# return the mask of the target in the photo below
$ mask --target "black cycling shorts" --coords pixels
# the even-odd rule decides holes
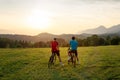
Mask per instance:
[[[57,50],[56,51],[52,51],[52,54],[54,54],[54,53],[58,55],[56,56],[60,56],[60,53],[59,52],[61,51]]]
[[[78,56],[77,50],[70,50],[70,53],[75,53],[75,56]]]

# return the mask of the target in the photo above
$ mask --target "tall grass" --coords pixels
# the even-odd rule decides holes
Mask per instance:
[[[67,61],[67,48],[60,48],[61,57],[64,64],[64,67],[60,66],[58,59],[52,69],[48,69],[47,64],[50,54],[51,56],[51,52],[50,48],[37,48],[13,49],[0,49],[0,80],[120,80],[120,46],[102,46],[98,47],[79,47],[78,50],[78,54],[80,61],[80,65],[77,65],[75,69],[70,63],[68,66]]]

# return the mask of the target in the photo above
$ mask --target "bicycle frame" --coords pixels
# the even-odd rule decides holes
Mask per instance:
[[[49,59],[48,64],[48,68],[50,68],[53,64],[54,66],[54,64],[56,60],[56,53],[52,53],[52,54]]]
[[[75,53],[71,52],[73,53],[70,53],[70,55],[71,59],[70,59],[72,63],[75,68],[76,66],[76,57]],[[69,63],[70,61],[68,61],[68,65]]]

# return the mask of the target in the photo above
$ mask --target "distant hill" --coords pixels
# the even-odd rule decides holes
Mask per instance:
[[[111,28],[106,28],[103,26],[99,26],[98,28],[86,30],[82,32],[84,33],[80,34],[66,34],[56,35],[48,33],[41,33],[35,36],[24,35],[12,34],[0,34],[0,38],[8,38],[14,40],[22,40],[26,41],[35,42],[44,41],[45,42],[50,41],[54,38],[59,38],[61,40],[65,39],[63,40],[68,41],[70,40],[72,36],[76,36],[78,38],[83,39],[90,36],[94,34],[96,34],[100,36],[104,36],[102,37],[110,35],[108,36],[120,36],[120,25],[114,25],[116,26],[112,26]]]
[[[100,26],[96,28],[92,29],[87,29],[89,30],[82,31],[82,33],[93,34],[116,34],[114,33],[119,34],[120,32],[120,24],[118,25],[116,25],[109,28],[105,28],[104,26]]]
[[[82,31],[82,33],[91,34],[103,34],[107,32],[107,28],[104,27],[104,26],[100,26],[98,27],[93,29],[89,29],[84,31]]]
[[[66,34],[56,35],[48,33],[40,33],[40,34],[35,37],[39,37],[42,41],[45,40],[43,41],[49,40],[53,40],[53,38],[61,38],[67,41],[69,41],[70,40],[72,36],[76,36],[78,38],[82,38],[82,39],[86,37],[82,34]]]
[[[34,37],[38,37],[41,41],[46,41],[44,42],[48,41],[51,41],[54,37],[58,36],[53,34],[47,33],[41,33],[37,35]]]
[[[113,26],[109,28],[108,27],[107,33],[116,33],[120,34],[120,24],[118,25]]]
[[[11,34],[0,34],[0,38],[6,38],[14,40],[21,40],[33,42],[37,42],[41,41],[45,42],[53,40],[53,38],[59,38],[59,40],[63,40],[63,39],[68,42],[71,38],[73,36],[75,36],[77,38],[84,39],[84,38],[92,36],[94,34],[85,34],[87,33],[79,34],[66,34],[56,35],[48,33],[41,33],[35,36],[23,35],[13,34],[15,35]],[[103,36],[104,37],[109,35],[110,36],[120,36],[120,32],[116,33],[112,34],[113,33],[109,34],[108,33],[106,34],[98,34],[99,36]]]
[[[48,33],[41,33],[35,36],[22,35],[14,34],[15,35],[11,34],[0,34],[0,38],[6,38],[14,40],[21,40],[35,42],[44,41],[45,42],[53,40],[53,38],[60,38],[66,40],[64,41],[69,41],[70,40],[72,36],[76,36],[78,38],[85,38],[83,34],[82,35],[78,34],[66,34],[56,35]]]
[[[12,34],[0,34],[0,38],[6,38],[14,40],[22,40],[27,41],[36,42],[40,40],[39,37],[32,36],[24,35]]]

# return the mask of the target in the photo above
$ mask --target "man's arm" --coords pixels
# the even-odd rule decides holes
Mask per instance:
[[[69,43],[68,50],[72,49],[71,48],[71,40]]]
[[[59,45],[57,41],[57,44],[56,49],[59,50]]]

